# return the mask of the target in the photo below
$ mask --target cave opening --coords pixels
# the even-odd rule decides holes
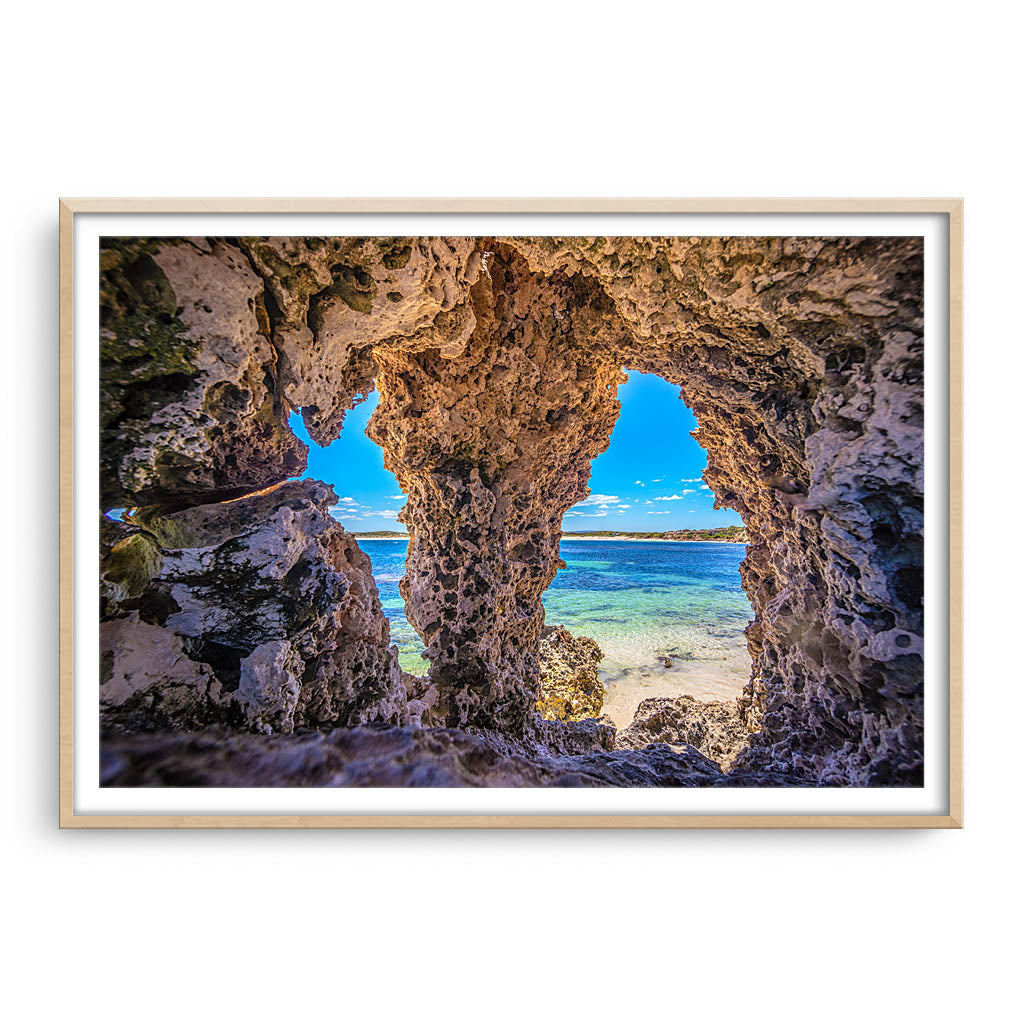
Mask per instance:
[[[294,411],[289,418],[289,427],[309,448],[307,466],[302,478],[320,480],[332,486],[338,499],[329,515],[355,537],[359,548],[370,558],[374,583],[390,629],[391,641],[398,649],[398,661],[403,670],[414,675],[423,675],[427,670],[423,642],[405,615],[405,602],[398,584],[405,573],[408,533],[398,517],[406,499],[395,476],[384,466],[382,450],[366,434],[367,423],[379,404],[379,393],[372,387],[346,415],[338,436],[326,446],[320,446],[311,439],[300,414]]]
[[[564,564],[543,596],[546,623],[595,640],[603,655],[598,672],[605,691],[602,710],[621,729],[629,725],[643,699],[688,695],[703,701],[736,699],[750,680],[751,661],[744,632],[753,615],[739,571],[746,552],[744,522],[734,510],[720,507],[703,477],[708,455],[694,436],[699,424],[676,387],[658,374],[629,370],[616,392],[621,407],[606,449],[592,461],[588,496],[570,508],[563,517],[560,556]]]

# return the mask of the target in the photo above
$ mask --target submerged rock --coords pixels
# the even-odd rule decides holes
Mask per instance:
[[[544,719],[570,721],[600,717],[606,690],[599,678],[598,667],[604,655],[596,642],[588,637],[575,637],[562,626],[553,626],[544,628],[540,640],[540,694],[536,708]]]

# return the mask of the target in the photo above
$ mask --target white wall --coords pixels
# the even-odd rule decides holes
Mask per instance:
[[[3,757],[5,1006],[22,1003],[12,1020],[57,1020],[66,1012],[113,1021],[268,1020],[291,1016],[349,1019],[634,1019],[646,1013],[721,1021],[754,1014],[761,1020],[987,1019],[1008,1012],[1020,902],[1018,830],[1019,569],[1021,278],[1019,10],[1007,4],[567,4],[216,4],[179,0],[175,4],[19,5],[5,14],[2,305],[6,421]],[[967,199],[967,693],[967,829],[943,834],[174,834],[58,833],[56,826],[56,201],[58,195],[965,195]]]

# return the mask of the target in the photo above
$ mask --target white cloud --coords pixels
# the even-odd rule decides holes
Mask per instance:
[[[644,487],[645,485],[642,481],[638,480],[634,481],[634,484],[639,486]]]
[[[664,478],[656,478],[651,481],[652,483],[656,483],[663,482]]]
[[[650,500],[646,500],[645,499],[644,504],[647,505],[653,504],[654,503]]]
[[[619,496],[598,494],[591,494],[590,496],[574,505],[573,508],[596,507],[606,507],[618,503],[620,500]]]
[[[620,509],[628,509],[632,507],[630,504],[624,504],[626,503],[616,506]]]
[[[685,495],[691,494],[695,493],[693,489],[683,489],[682,494],[675,494],[668,496],[656,497],[654,501],[666,501],[683,500]]]
[[[687,483],[702,483],[702,477],[698,477],[696,478],[682,478],[680,482]]]
[[[393,495],[389,496],[389,500],[404,500],[407,496],[403,494],[397,494],[399,495]]]
[[[650,515],[668,515],[672,513],[668,510],[662,510],[660,511],[648,511],[647,514]]]
[[[365,519],[374,517],[395,520],[399,514],[398,510],[388,509],[377,510],[367,507],[354,506],[341,509],[333,509],[330,514],[337,519]]]
[[[700,490],[709,491],[711,490],[709,486],[705,484],[701,484]]]
[[[350,504],[357,504],[353,498],[346,496],[339,498],[339,503]]]

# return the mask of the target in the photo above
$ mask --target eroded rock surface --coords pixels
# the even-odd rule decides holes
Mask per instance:
[[[738,701],[701,701],[685,695],[674,698],[649,698],[641,702],[630,725],[616,735],[616,747],[623,749],[641,750],[653,743],[663,743],[672,746],[685,745],[698,750],[726,771],[730,769],[738,754],[747,747],[751,738]]]
[[[140,621],[137,611],[126,617],[100,623],[101,684],[100,689],[101,722],[108,727],[113,723],[127,730],[163,728],[198,729],[210,723],[231,720],[231,697],[210,666],[189,657],[182,637],[165,628]]]
[[[302,473],[307,450],[288,428],[276,381],[277,353],[271,345],[263,301],[264,283],[252,270],[244,253],[222,240],[163,240],[105,239],[101,248],[101,497],[104,509],[164,502],[191,504],[239,495]]]
[[[327,512],[336,497],[325,483],[292,482],[246,498],[174,511],[155,505],[136,511],[100,565],[106,613],[119,644],[111,647],[110,680],[126,679],[116,691],[144,686],[149,695],[158,686],[152,671],[143,678],[145,647],[159,637],[162,646],[180,657],[165,682],[177,692],[179,676],[187,671],[216,677],[219,713],[205,721],[230,721],[258,731],[290,732],[294,727],[405,721],[406,696],[367,556]],[[110,701],[103,712],[106,724],[155,728],[168,723],[159,716],[146,721],[134,704],[130,720]]]
[[[621,750],[557,756],[511,744],[501,735],[446,729],[374,728],[362,727],[288,736],[239,735],[219,728],[196,734],[171,733],[110,738],[102,750],[101,784],[111,786],[408,787],[594,787],[601,786],[686,787],[807,784],[778,774],[724,775],[714,763],[693,748],[654,745],[643,751]]]
[[[376,369],[371,354],[373,345],[391,339],[410,349],[438,348],[445,357],[460,354],[476,324],[468,289],[480,274],[481,260],[477,240],[470,238],[242,238],[239,243],[266,284],[266,300],[272,341],[280,356],[279,379],[284,399],[291,408],[301,409],[311,439],[324,446],[339,436],[346,411],[372,390]]]
[[[544,627],[540,640],[540,696],[537,703],[537,710],[544,719],[566,721],[600,717],[606,690],[599,678],[598,667],[604,655],[595,641],[588,637],[575,637],[562,626]]]
[[[410,709],[369,609],[334,627],[330,606],[373,582],[359,565],[358,547],[303,520],[319,539],[265,577],[319,594],[307,623],[262,598],[231,616],[227,591],[205,585],[238,569],[232,539],[176,547],[159,525],[180,516],[197,528],[211,503],[274,484],[302,471],[304,450],[286,428],[287,411],[300,406],[312,437],[321,444],[336,436],[346,411],[376,385],[381,397],[369,429],[409,498],[401,517],[412,534],[402,595],[430,656],[430,676],[414,696],[416,721],[514,738],[529,734],[539,693],[542,594],[559,567],[558,540],[563,512],[586,495],[591,460],[609,443],[623,367],[657,373],[678,386],[700,423],[696,436],[709,453],[706,479],[718,501],[742,515],[750,541],[741,573],[756,616],[747,633],[754,669],[740,711],[753,736],[731,773],[780,773],[829,785],[915,785],[922,777],[923,484],[922,243],[914,238],[744,238],[272,239],[105,240],[102,265],[103,473],[105,506],[164,504],[125,536],[107,530],[106,615],[171,630],[192,660],[209,666],[250,728],[404,720]],[[292,522],[272,503],[254,506],[245,551],[291,549]],[[303,561],[311,584],[287,575]],[[349,586],[320,586],[334,573]]]

